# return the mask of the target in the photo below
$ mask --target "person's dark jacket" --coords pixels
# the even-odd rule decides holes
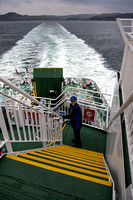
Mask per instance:
[[[74,106],[70,105],[70,115],[63,116],[65,117],[63,118],[70,119],[70,121],[72,128],[76,129],[80,129],[82,125],[82,114],[80,106],[76,103]]]

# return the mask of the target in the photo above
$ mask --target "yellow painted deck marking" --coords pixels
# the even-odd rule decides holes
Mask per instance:
[[[82,164],[76,163],[74,159],[73,162],[71,161],[64,160],[62,157],[60,158],[48,156],[44,154],[44,155],[40,153],[43,151],[38,150],[38,153],[37,153],[30,151],[28,153],[33,155],[42,157],[57,161],[69,164],[71,165],[75,165],[75,166],[84,168],[96,171],[107,174],[107,170],[105,170],[89,166]]]
[[[66,124],[66,122],[62,128],[62,130],[65,128]],[[59,145],[62,146],[64,145]]]
[[[41,158],[34,156],[29,155],[21,153],[17,154],[20,156],[26,157],[24,158],[28,158],[38,161],[43,162],[54,165],[59,167],[66,168],[66,169],[75,171],[83,173],[88,174],[95,176],[100,177],[107,179],[109,179],[109,176],[107,175],[92,171],[76,167],[68,165],[53,161],[42,158]]]
[[[38,68],[43,69],[56,69],[60,68],[63,69],[63,67],[33,67],[34,69]]]
[[[48,150],[44,150],[40,152],[43,154],[46,154],[51,155],[52,153],[52,156],[65,159],[68,160],[72,160],[70,161],[76,162],[82,164],[84,164],[88,166],[89,165],[104,169],[106,169],[106,167],[98,164],[96,161],[96,163],[93,161],[88,161],[90,162],[82,161],[81,159],[70,157],[72,156],[67,156],[63,154],[63,155],[59,153],[51,152],[46,151]],[[38,152],[38,150],[35,151]]]
[[[46,149],[47,150],[45,151],[56,153],[57,155],[57,153],[68,156],[70,157],[79,159],[83,161],[90,162],[90,161],[96,163],[100,165],[103,165],[104,167],[105,163],[104,162],[100,162],[96,160],[95,159],[94,157],[84,158],[81,157],[83,156],[79,156],[69,152],[65,152],[60,150],[60,151],[54,149],[54,151],[51,147],[50,149]],[[44,149],[42,149],[42,150],[46,150]]]
[[[112,186],[112,182],[107,181],[91,177],[84,175],[79,174],[74,172],[72,172],[65,170],[54,167],[53,167],[39,163],[29,160],[14,156],[7,154],[6,157],[14,160],[22,162],[28,164],[38,167],[49,170],[60,173],[71,176],[85,180],[90,181],[104,185],[108,186]]]

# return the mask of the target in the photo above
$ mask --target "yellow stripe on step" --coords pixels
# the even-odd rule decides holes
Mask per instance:
[[[76,163],[75,160],[73,162],[71,161],[64,160],[61,156],[61,159],[59,158],[49,156],[41,154],[42,151],[39,151],[38,149],[38,153],[37,153],[30,151],[28,153],[33,155],[42,157],[53,160],[69,164],[69,165],[73,165],[79,167],[89,169],[95,171],[96,171],[107,174],[107,171],[105,170],[93,167],[82,164]]]
[[[57,147],[63,147],[71,149],[75,149],[77,151],[81,151],[83,153],[89,153],[89,152],[98,156],[102,156],[102,153],[97,152],[88,150],[86,149],[78,148],[71,146],[66,145],[62,144],[64,145],[60,145]]]
[[[101,168],[106,169],[105,165],[99,165],[99,163],[94,161],[88,160],[90,161],[86,161],[84,158],[83,160],[79,158],[75,157],[71,155],[69,155],[69,156],[65,154],[60,152],[61,153],[50,151],[46,151],[48,150],[43,149],[43,151],[41,151],[42,153],[51,155],[55,157],[58,157],[62,158],[63,157],[65,159],[74,161],[80,163],[88,165],[95,166]],[[35,151],[38,152],[38,151],[39,150]]]
[[[72,155],[77,157],[80,158],[87,160],[92,160],[102,163],[104,163],[103,156],[102,158],[98,158],[93,155],[87,154],[89,155],[83,155],[85,154],[82,155],[81,153],[70,150],[59,148],[52,147],[52,148],[46,150],[53,151],[64,153],[68,155]]]
[[[83,156],[78,156],[78,155],[73,153],[60,150],[56,150],[52,148],[48,149],[44,150],[46,149],[41,149],[49,152],[57,153],[55,154],[60,154],[74,158],[79,159],[82,161],[91,162],[93,162],[103,166],[105,165],[105,163],[98,160],[93,157],[85,158],[81,157]]]
[[[6,157],[14,160],[22,162],[28,164],[38,167],[49,170],[60,173],[71,176],[85,180],[90,181],[104,185],[108,186],[112,186],[112,182],[107,181],[91,177],[84,175],[79,174],[74,172],[72,172],[65,170],[50,166],[39,163],[29,160],[14,156],[7,154]]]
[[[61,145],[54,147],[57,149],[58,148],[59,149],[63,149],[64,151],[64,149],[68,151],[72,151],[76,153],[77,151],[77,153],[85,156],[86,155],[90,155],[96,157],[100,159],[100,158],[103,159],[103,154],[102,153],[98,154],[100,153],[97,154],[97,152],[95,152],[87,150],[84,151],[84,149],[77,148],[65,145]]]
[[[100,164],[100,167],[97,163],[96,165],[95,162],[90,162],[92,161],[88,162],[82,161],[80,159],[72,158],[68,156],[59,154],[56,153],[56,154],[52,152],[48,152],[47,150],[45,151],[46,150],[42,151],[36,150],[37,154],[38,152],[45,155],[49,155],[53,157],[56,157],[71,161],[75,162],[76,163],[85,164],[83,165],[89,166],[87,165],[93,166],[104,169],[106,169],[106,167],[105,166],[101,166]]]
[[[34,156],[29,155],[21,153],[18,154],[18,155],[23,157],[32,159],[38,161],[47,163],[53,165],[60,167],[65,168],[69,170],[77,171],[78,172],[88,174],[95,176],[100,177],[107,179],[109,179],[109,176],[107,175],[92,171],[76,167],[75,167],[68,165],[53,161],[42,158],[41,158]]]

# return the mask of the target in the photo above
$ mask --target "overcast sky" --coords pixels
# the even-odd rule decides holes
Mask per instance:
[[[94,14],[99,13],[97,14],[104,13],[120,12],[124,13],[129,12],[133,13],[133,0],[0,0],[0,14],[5,14],[9,12],[15,12],[19,14],[36,15],[59,15],[80,14]]]

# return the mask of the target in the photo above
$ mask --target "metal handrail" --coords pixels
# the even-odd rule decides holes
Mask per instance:
[[[0,81],[4,83],[5,84],[6,84],[16,91],[18,92],[32,101],[36,103],[48,111],[49,111],[55,115],[59,117],[60,117],[60,115],[56,113],[52,110],[48,108],[48,107],[44,105],[40,102],[28,94],[24,91],[20,89],[13,84],[9,81],[5,79],[0,76]]]
[[[121,115],[124,111],[130,104],[131,102],[132,104],[133,98],[133,90],[132,92],[125,102],[120,108],[119,110],[112,119],[107,128],[107,131],[112,124],[115,119]]]
[[[62,100],[64,98],[59,98],[61,97],[67,93],[67,91],[73,90],[76,89],[80,91],[85,91],[85,89],[72,87],[69,87],[65,89],[59,96],[54,99],[42,97],[37,97],[39,99],[43,98],[43,99],[51,101],[55,101],[57,103],[53,105],[55,105],[55,106],[59,104]],[[110,97],[111,100],[111,95],[106,93],[101,93],[97,91],[94,91],[86,89],[87,92],[101,94],[104,96],[105,95],[109,97]],[[89,98],[89,95],[85,95],[88,96]],[[36,97],[32,97],[35,98],[36,98]],[[94,97],[97,98],[99,97]],[[109,104],[105,103],[108,104],[106,106]]]

